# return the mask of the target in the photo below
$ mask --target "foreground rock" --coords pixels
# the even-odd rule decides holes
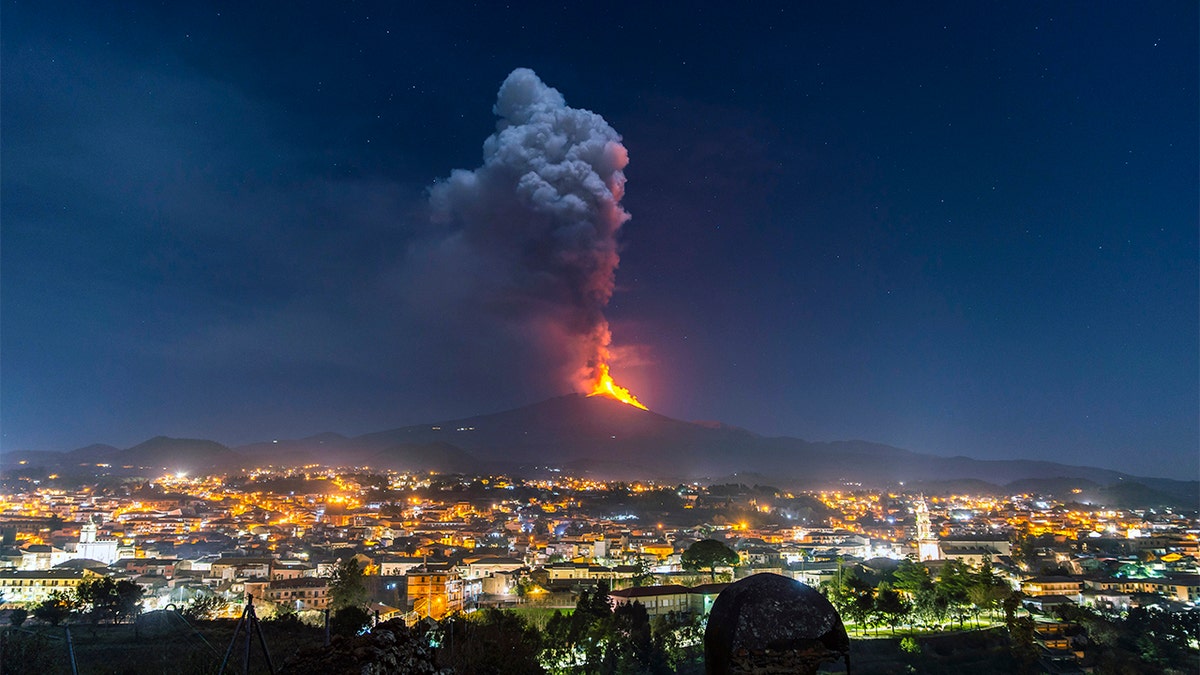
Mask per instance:
[[[792,673],[815,673],[822,663],[845,660],[848,668],[849,639],[838,613],[825,597],[809,586],[780,575],[764,573],[750,576],[727,587],[714,602],[704,637],[706,670],[711,675],[753,673],[757,675]]]

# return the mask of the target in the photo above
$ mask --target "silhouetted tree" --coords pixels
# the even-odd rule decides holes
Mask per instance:
[[[368,596],[364,578],[364,573],[355,557],[349,557],[334,568],[329,578],[329,592],[332,608],[336,610],[351,607],[355,607],[365,604]]]
[[[53,591],[47,598],[34,606],[33,613],[34,617],[53,626],[57,626],[70,615],[77,603],[76,598],[68,592],[62,591]]]
[[[216,595],[208,595],[195,597],[191,602],[181,613],[186,617],[193,620],[209,620],[217,618],[223,610],[227,607],[228,603],[224,598]]]
[[[875,610],[889,626],[893,635],[897,624],[910,614],[912,607],[888,582],[881,582],[875,593]]]
[[[330,631],[336,634],[346,636],[352,636],[357,634],[363,629],[371,625],[372,616],[365,608],[358,606],[347,606],[333,611],[330,618]]]
[[[681,557],[681,564],[687,569],[701,571],[707,569],[710,574],[710,580],[715,581],[715,568],[719,566],[729,566],[736,565],[740,559],[738,553],[722,542],[711,539],[705,539],[691,544]]]
[[[489,608],[467,618],[456,618],[441,622],[447,638],[442,645],[439,661],[453,667],[455,672],[500,675],[535,675],[544,671],[537,658],[543,643],[542,635],[523,617],[511,611]]]
[[[9,618],[10,625],[18,628],[22,626],[28,618],[29,614],[28,610],[21,608],[17,608],[10,611]]]

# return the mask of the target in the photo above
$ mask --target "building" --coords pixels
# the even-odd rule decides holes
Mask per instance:
[[[213,562],[210,568],[208,576],[215,577],[223,580],[230,581],[237,579],[270,579],[274,559],[262,557],[225,557]]]
[[[1040,596],[1060,595],[1069,597],[1078,595],[1083,589],[1083,580],[1079,578],[1066,576],[1037,576],[1021,580],[1021,589],[1026,595],[1035,597]]]
[[[75,548],[75,558],[83,558],[97,560],[106,564],[111,565],[118,560],[118,552],[119,542],[115,539],[102,539],[98,537],[96,524],[90,520],[81,527],[80,539]]]
[[[0,592],[3,596],[4,603],[37,603],[45,600],[55,591],[72,591],[86,579],[102,576],[88,569],[55,569],[51,570],[0,570]]]
[[[707,615],[717,596],[730,584],[722,583],[712,583],[689,588],[681,585],[668,585],[636,587],[612,591],[608,594],[614,609],[619,606],[636,602],[642,604],[650,616],[664,615],[673,612],[685,612],[702,615]]]
[[[464,583],[456,572],[431,570],[420,568],[411,571],[406,575],[407,583],[407,603],[417,615],[433,618],[439,620],[450,614],[462,611],[464,607]]]
[[[941,538],[939,543],[942,553],[948,556],[958,551],[985,551],[995,556],[1010,556],[1012,552],[1011,547],[1011,542],[1005,537],[986,536],[956,535]]]
[[[322,610],[330,608],[331,600],[327,579],[312,577],[298,577],[255,584],[246,583],[246,593],[262,600],[285,606],[298,612],[308,610]]]
[[[942,559],[942,553],[939,541],[933,535],[927,505],[923,496],[916,503],[916,543],[919,562]]]
[[[515,558],[499,557],[489,557],[478,559],[467,563],[467,576],[473,578],[482,578],[491,576],[498,572],[513,572],[524,567],[524,561]]]
[[[384,556],[379,559],[379,574],[382,576],[403,576],[413,569],[419,567],[423,564],[422,558],[394,556]]]
[[[1155,594],[1181,603],[1194,604],[1200,601],[1200,575],[1176,574],[1163,577],[1089,579],[1084,582],[1088,588],[1095,591],[1129,595],[1140,593]]]
[[[610,592],[610,598],[614,609],[619,606],[636,602],[644,606],[650,616],[664,615],[673,612],[685,612],[690,611],[689,588],[681,585],[667,585],[663,586],[654,586],[634,587]]]
[[[955,560],[964,563],[973,567],[981,567],[984,562],[997,562],[997,554],[993,551],[983,548],[969,548],[965,547],[948,549],[942,546],[942,558],[946,560]]]
[[[730,585],[727,583],[710,583],[692,587],[689,590],[689,607],[691,612],[704,616],[708,615],[717,597],[723,590]]]
[[[119,569],[131,575],[154,575],[169,579],[174,577],[179,560],[171,559],[147,558],[122,558],[110,566],[115,569]]]
[[[48,570],[70,559],[72,555],[54,546],[42,544],[34,544],[25,547],[20,551],[21,557],[17,565],[18,570],[31,571],[41,571]]]

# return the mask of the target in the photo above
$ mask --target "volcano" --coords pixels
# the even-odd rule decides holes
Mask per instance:
[[[497,413],[404,427],[348,438],[331,432],[297,440],[276,440],[227,450],[211,442],[173,443],[163,437],[123,451],[99,445],[105,461],[115,466],[161,464],[152,460],[152,448],[169,448],[172,462],[183,467],[189,447],[202,451],[207,464],[228,465],[235,454],[243,466],[324,464],[477,474],[556,469],[564,473],[604,479],[683,481],[758,481],[795,489],[847,486],[882,487],[902,482],[944,486],[978,480],[997,486],[1026,481],[1118,487],[1133,483],[1195,503],[1198,483],[1134,476],[1114,470],[1033,460],[980,460],[962,456],[948,457],[926,454],[862,440],[815,442],[789,437],[770,437],[721,424],[684,422],[601,395],[573,394]],[[23,457],[47,467],[57,455],[66,464],[78,464],[80,451],[73,453],[5,453],[4,464],[11,469]]]
[[[695,480],[756,473],[796,486],[827,486],[854,483],[885,485],[900,482],[984,480],[994,484],[1054,477],[1084,480],[1103,486],[1130,480],[1160,481],[1164,479],[1142,479],[1114,470],[1030,460],[979,460],[963,456],[942,457],[860,440],[817,442],[788,437],[770,437],[726,425],[680,421],[603,396],[569,395],[502,412],[393,429],[348,440],[362,454],[386,457],[390,448],[437,447],[458,449],[472,465],[461,470],[479,471],[481,467],[551,467],[601,478]]]

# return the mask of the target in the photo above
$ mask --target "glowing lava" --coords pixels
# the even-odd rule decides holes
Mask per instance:
[[[603,395],[644,410],[649,410],[637,398],[626,389],[615,384],[609,372],[608,364],[602,363],[595,367],[596,376],[592,384],[592,391],[586,395],[591,396]]]

